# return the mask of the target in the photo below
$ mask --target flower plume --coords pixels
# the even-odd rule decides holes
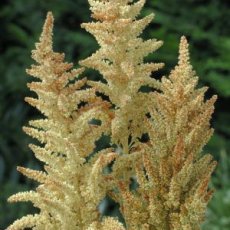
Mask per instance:
[[[25,97],[26,101],[41,112],[43,118],[31,121],[23,128],[26,133],[39,141],[40,145],[31,144],[29,145],[38,160],[45,164],[42,171],[20,167],[16,168],[20,173],[39,183],[35,190],[17,193],[9,198],[9,202],[25,202],[30,201],[39,209],[39,213],[23,217],[10,225],[7,230],[33,229],[94,230],[179,230],[200,229],[208,202],[214,192],[207,187],[216,164],[211,155],[202,153],[204,148],[214,131],[210,126],[210,120],[214,110],[216,95],[205,101],[206,87],[198,88],[198,78],[190,62],[188,42],[183,35],[180,42],[178,63],[168,76],[158,80],[154,79],[154,72],[163,67],[163,63],[145,63],[144,59],[149,53],[154,52],[163,44],[155,39],[144,40],[139,36],[153,18],[153,14],[137,19],[146,0],[133,1],[129,0],[89,0],[92,17],[95,21],[81,25],[94,36],[100,47],[93,55],[79,62],[82,67],[75,69],[72,63],[66,63],[64,53],[54,52],[52,43],[54,18],[51,12],[48,13],[39,41],[32,52],[32,58],[36,61],[26,73],[38,79],[28,84],[29,89],[36,93],[37,97]],[[117,218],[102,216],[98,209],[99,204],[107,195],[119,204],[124,223]],[[88,81],[87,77],[82,78],[85,68],[98,70],[105,82]],[[111,137],[111,145],[97,151],[97,142],[104,134]],[[147,93],[142,90],[142,86],[150,86],[151,92]],[[98,96],[98,92],[108,96],[109,101]],[[142,140],[143,135],[147,136],[146,141]]]

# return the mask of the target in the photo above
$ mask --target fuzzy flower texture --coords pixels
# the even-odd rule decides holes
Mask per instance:
[[[64,61],[64,54],[52,51],[53,13],[48,13],[40,39],[32,53],[32,57],[36,62],[26,73],[38,79],[28,84],[29,88],[37,94],[37,98],[26,98],[27,102],[41,112],[45,118],[30,121],[28,126],[23,128],[26,133],[39,141],[40,145],[29,145],[37,159],[44,163],[44,171],[38,171],[18,166],[18,172],[40,183],[34,191],[20,192],[10,197],[8,202],[29,201],[40,210],[38,214],[25,216],[8,226],[8,230],[34,229],[39,230],[178,230],[198,230],[205,217],[206,206],[212,195],[212,191],[208,189],[208,184],[216,163],[210,155],[201,152],[214,130],[210,128],[210,121],[214,108],[215,96],[208,100],[203,100],[207,87],[197,88],[198,78],[189,61],[188,43],[185,37],[181,38],[179,50],[179,62],[167,77],[163,77],[159,80],[154,79],[154,72],[163,67],[163,63],[144,63],[144,58],[150,53],[156,51],[163,43],[154,39],[144,40],[139,36],[153,18],[153,13],[141,19],[137,18],[146,0],[133,1],[129,0],[88,0],[94,21],[90,23],[83,23],[82,27],[95,36],[100,48],[91,56],[79,62],[80,68],[74,70],[72,64]],[[123,220],[113,217],[103,217],[97,208],[106,195],[119,204]],[[91,81],[82,76],[86,68],[97,70],[101,75],[104,81]],[[104,134],[111,138],[110,147],[96,151],[96,143]],[[151,92],[147,93],[142,90],[144,85],[151,88]],[[135,181],[136,186],[130,186]],[[147,136],[143,142],[143,135]]]

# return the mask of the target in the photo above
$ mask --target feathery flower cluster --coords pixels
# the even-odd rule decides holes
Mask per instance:
[[[203,146],[207,143],[213,131],[210,127],[210,121],[214,108],[215,96],[205,102],[204,95],[207,87],[197,88],[198,79],[189,61],[188,43],[185,37],[181,38],[178,64],[168,77],[164,77],[159,81],[151,77],[152,73],[163,67],[163,63],[144,63],[144,57],[158,49],[163,43],[154,39],[145,41],[139,36],[153,18],[152,14],[141,19],[136,19],[144,5],[145,0],[89,0],[92,16],[96,21],[89,23],[83,23],[82,27],[95,36],[100,48],[91,56],[79,62],[82,67],[74,70],[72,64],[64,62],[64,54],[54,52],[52,46],[53,15],[48,13],[39,42],[31,57],[37,62],[26,72],[39,79],[27,85],[37,94],[37,98],[26,98],[27,102],[36,108],[44,115],[44,119],[30,121],[29,126],[24,128],[25,133],[40,141],[41,145],[30,145],[37,159],[45,163],[44,172],[18,167],[18,171],[41,184],[33,191],[21,192],[10,197],[9,202],[30,201],[41,210],[38,214],[24,216],[9,226],[7,230],[16,230],[30,228],[40,230],[48,229],[81,230],[192,230],[199,229],[204,217],[206,206],[213,192],[208,189],[208,183],[216,164],[210,155],[201,155]],[[107,194],[118,203],[125,222],[121,223],[114,217],[102,217],[97,207]],[[81,77],[85,67],[99,71],[106,83],[91,81]],[[111,147],[95,152],[96,142],[103,135],[111,135]],[[142,85],[152,87],[152,92],[146,93],[141,90]],[[109,97],[109,102],[98,96],[97,91]],[[141,141],[142,134],[147,134],[149,138],[145,143]],[[131,180],[136,180],[137,184],[136,188],[130,189]],[[111,173],[105,173],[104,168],[111,164]]]

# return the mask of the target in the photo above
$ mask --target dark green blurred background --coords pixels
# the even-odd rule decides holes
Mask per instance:
[[[26,83],[31,79],[26,75],[25,70],[32,63],[30,52],[34,47],[34,43],[38,40],[47,10],[52,11],[55,17],[55,29],[54,46],[56,51],[65,52],[68,60],[77,64],[79,60],[87,57],[99,47],[92,36],[80,28],[80,23],[90,21],[90,13],[87,0],[12,0],[8,1],[0,0],[0,132],[0,229],[5,229],[7,225],[20,216],[36,211],[31,204],[7,204],[6,200],[8,196],[16,192],[32,189],[35,185],[32,181],[27,179],[16,172],[16,166],[20,165],[32,168],[41,168],[40,163],[34,158],[32,153],[27,146],[32,140],[24,134],[21,127],[27,123],[29,119],[36,118],[40,114],[24,102],[24,97],[31,94],[26,87]],[[168,74],[170,69],[176,64],[179,40],[181,35],[186,35],[190,42],[192,63],[200,78],[200,85],[206,85],[210,87],[207,98],[214,94],[218,95],[215,114],[211,123],[215,129],[215,133],[204,150],[213,154],[219,162],[218,167],[214,175],[210,186],[216,189],[215,195],[210,203],[207,213],[207,219],[202,229],[207,230],[225,230],[230,229],[230,116],[230,22],[230,0],[147,0],[147,4],[142,12],[142,16],[154,12],[156,17],[152,24],[144,31],[143,38],[156,38],[164,41],[164,46],[155,53],[148,56],[147,61],[162,61],[167,65],[159,75]],[[115,215],[116,210],[109,201],[105,201],[101,207],[107,215]],[[89,76],[95,78],[94,73],[88,72]]]

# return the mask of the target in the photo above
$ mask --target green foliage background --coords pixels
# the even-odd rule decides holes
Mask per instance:
[[[90,21],[90,13],[87,0],[38,0],[34,1],[28,0],[1,0],[0,5],[0,104],[0,229],[5,229],[12,221],[21,216],[36,211],[31,204],[7,204],[6,199],[13,193],[34,188],[35,184],[17,173],[16,166],[20,165],[32,168],[41,168],[40,163],[35,159],[27,146],[32,140],[23,133],[21,127],[27,123],[29,119],[39,116],[38,112],[24,103],[24,97],[30,94],[25,84],[31,79],[26,75],[25,70],[31,64],[30,51],[34,48],[34,44],[38,39],[47,10],[55,14],[55,50],[67,53],[67,61],[73,61],[77,64],[79,60],[85,58],[97,49],[97,45],[92,36],[80,28],[80,23]],[[225,230],[230,229],[230,117],[230,24],[229,15],[230,4],[229,0],[148,0],[141,16],[147,15],[151,12],[156,13],[156,17],[152,24],[144,31],[143,38],[156,38],[164,41],[164,46],[154,54],[149,55],[148,60],[165,62],[166,66],[162,72],[157,77],[168,74],[171,68],[176,65],[179,39],[181,35],[186,35],[189,40],[192,59],[192,63],[200,78],[200,85],[206,85],[210,87],[207,97],[213,94],[217,94],[219,99],[216,104],[216,109],[212,124],[216,131],[209,143],[204,150],[212,153],[219,163],[210,186],[217,190],[208,208],[206,221],[203,226],[203,230]],[[101,203],[100,210],[106,215],[116,215],[116,209],[108,199]],[[96,78],[90,70],[87,75]]]

